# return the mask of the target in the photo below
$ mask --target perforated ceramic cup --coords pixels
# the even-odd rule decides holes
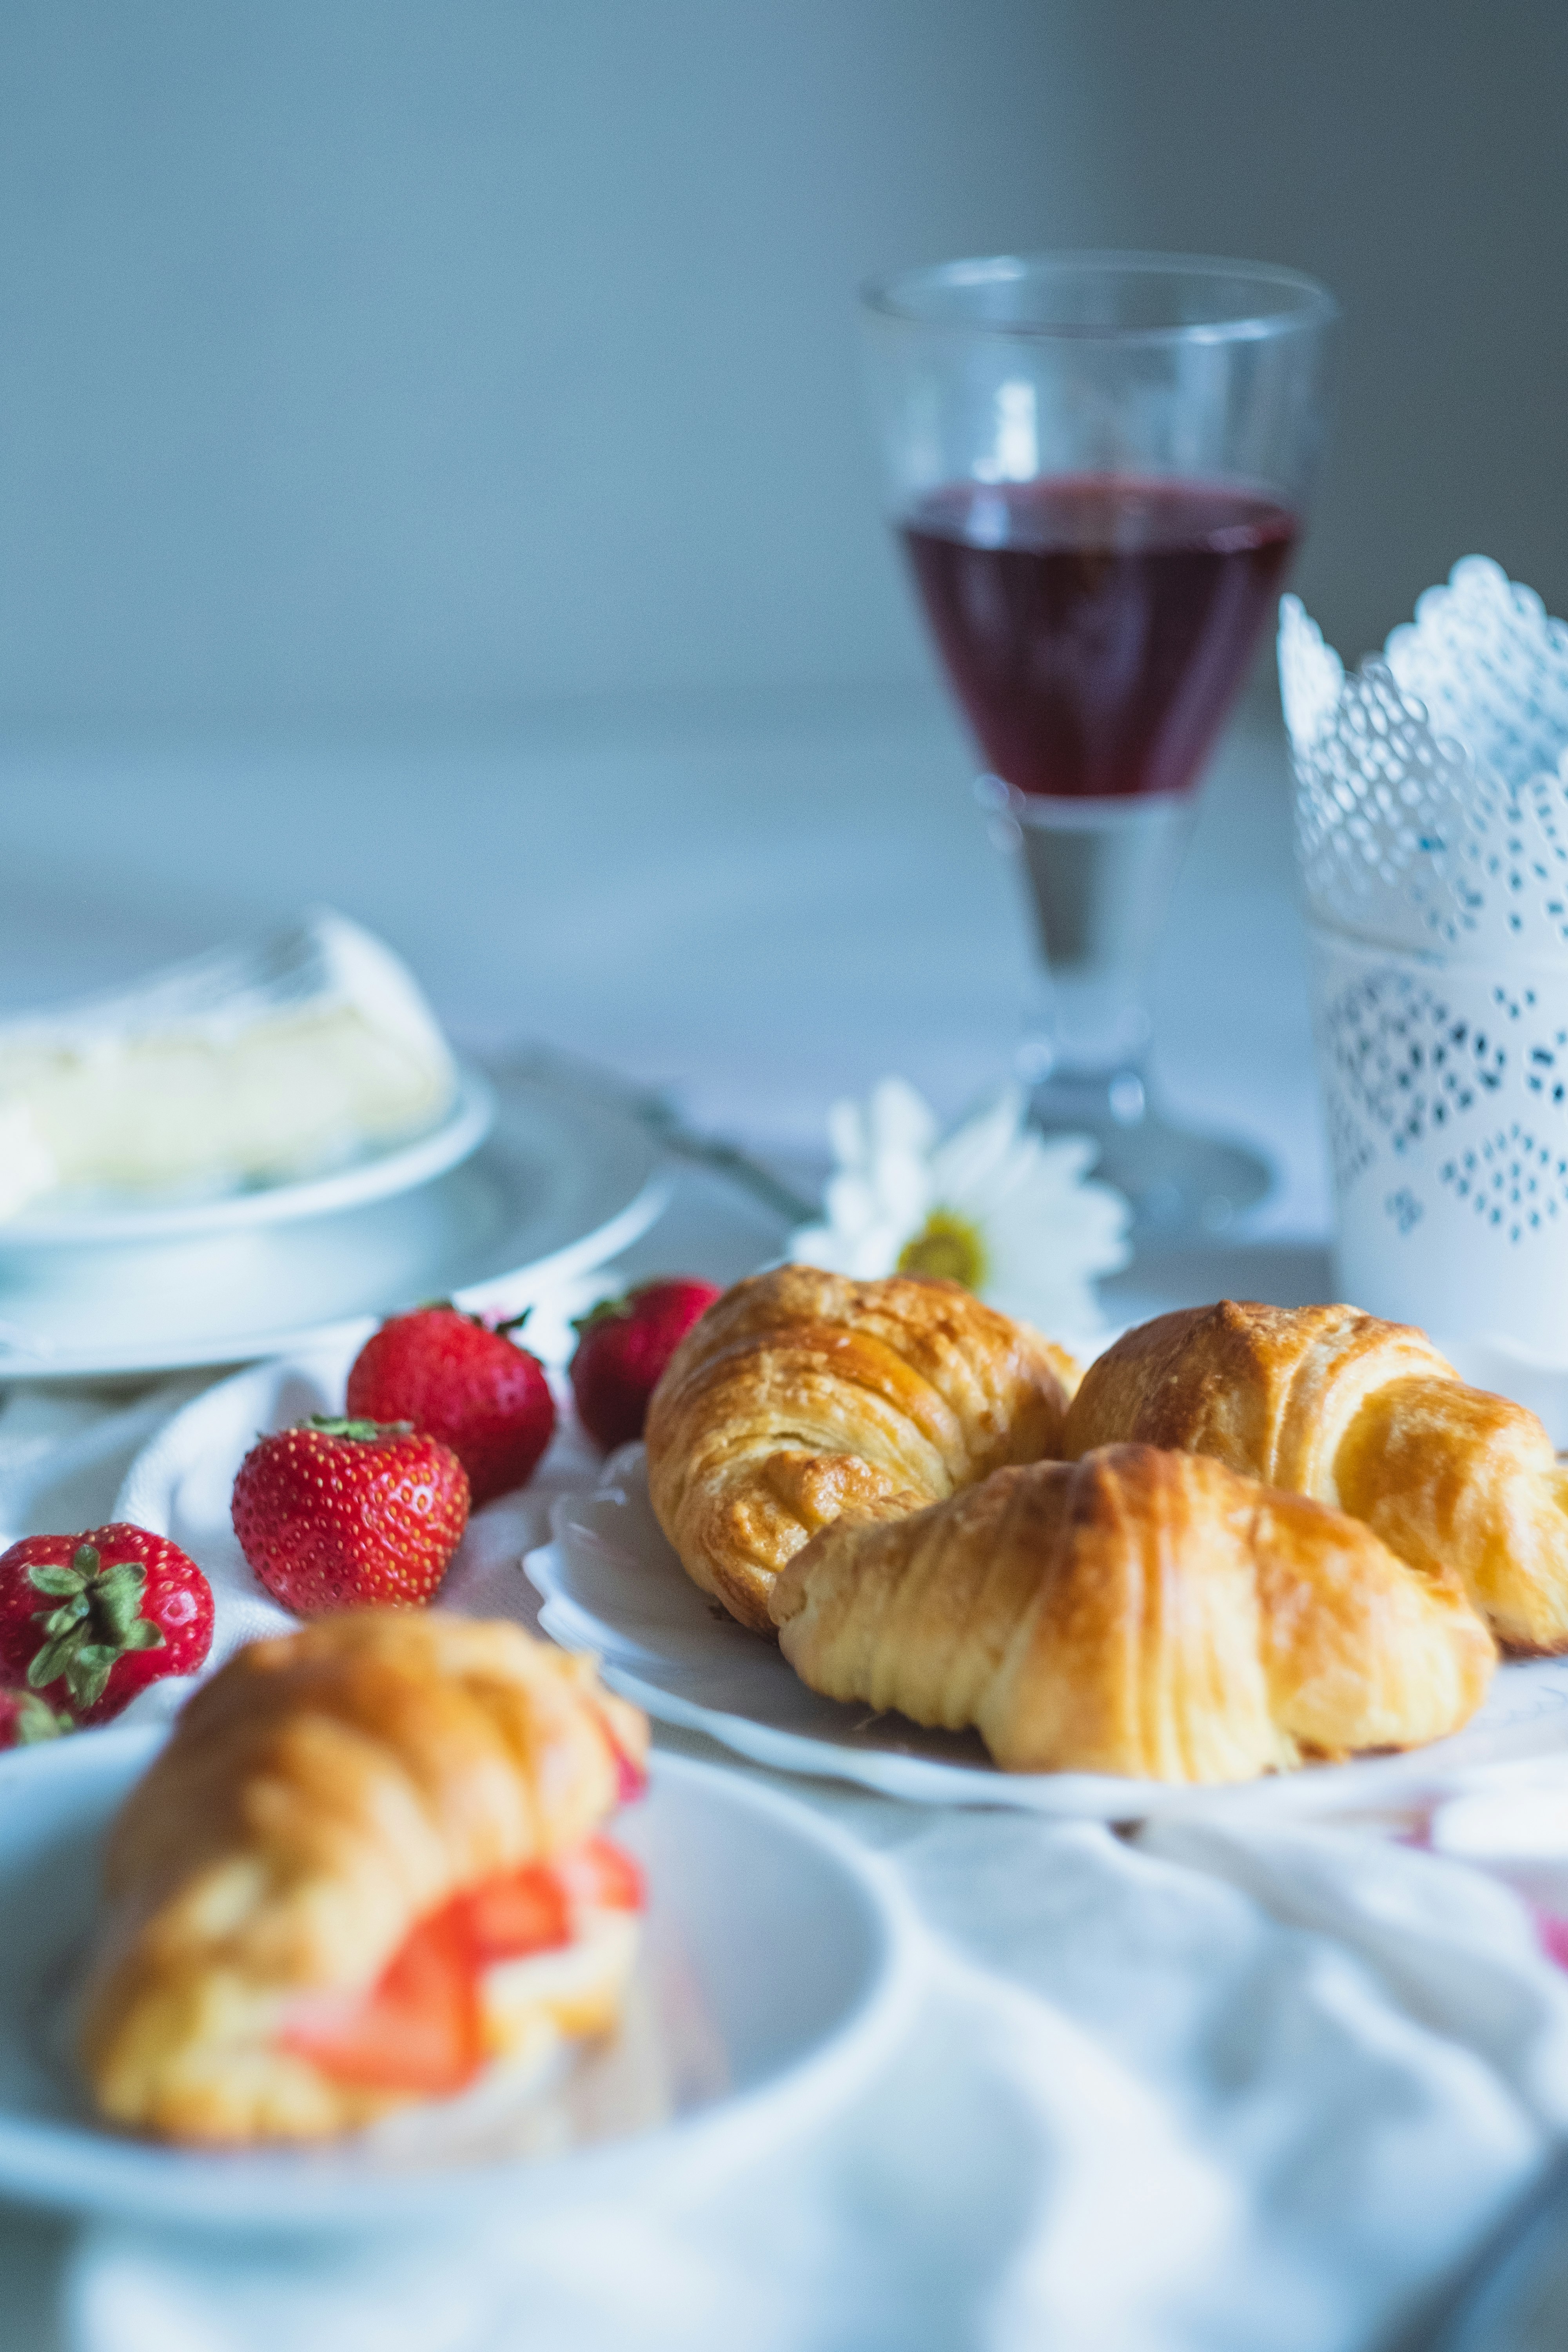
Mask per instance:
[[[1298,784],[1298,837],[1312,940],[1316,1044],[1336,1194],[1338,1289],[1355,1305],[1450,1336],[1493,1335],[1555,1358],[1568,1358],[1568,629],[1486,559],[1468,558],[1418,604],[1415,621],[1350,676],[1293,597],[1281,605],[1280,673]]]

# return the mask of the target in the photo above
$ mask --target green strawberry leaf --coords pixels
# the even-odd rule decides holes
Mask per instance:
[[[68,1581],[53,1589],[64,1595],[59,1608],[36,1612],[33,1622],[40,1628],[42,1641],[26,1671],[29,1688],[39,1691],[63,1675],[74,1706],[89,1709],[101,1697],[115,1664],[127,1654],[165,1646],[163,1632],[141,1613],[148,1570],[142,1561],[124,1560],[104,1565],[93,1546],[79,1547],[71,1570],[45,1571]]]
[[[90,1605],[99,1628],[107,1639],[123,1643],[132,1630],[141,1619],[141,1603],[146,1579],[144,1568],[140,1564],[125,1563],[108,1571],[94,1583]]]
[[[26,1681],[31,1689],[41,1689],[55,1681],[64,1672],[81,1646],[78,1629],[74,1627],[42,1644],[32,1659],[27,1669]]]
[[[70,1567],[41,1565],[28,1569],[28,1580],[37,1591],[47,1597],[62,1598],[80,1594],[86,1580],[80,1572]]]
[[[70,1717],[58,1713],[35,1696],[27,1694],[18,1711],[16,1728],[16,1745],[27,1746],[58,1736],[76,1728]]]
[[[296,1425],[327,1435],[362,1443],[372,1443],[389,1436],[405,1436],[414,1433],[415,1424],[410,1421],[382,1423],[365,1419],[348,1419],[312,1415],[307,1421]]]
[[[629,1294],[602,1297],[583,1317],[572,1319],[572,1328],[582,1337],[601,1323],[624,1316],[629,1311]]]
[[[75,1650],[66,1669],[67,1686],[74,1705],[84,1710],[91,1707],[102,1696],[110,1674],[121,1653],[118,1648],[103,1643],[83,1643]]]
[[[85,1597],[79,1597],[55,1611],[37,1612],[33,1620],[47,1639],[68,1633],[74,1626],[85,1622],[89,1613],[89,1605]]]

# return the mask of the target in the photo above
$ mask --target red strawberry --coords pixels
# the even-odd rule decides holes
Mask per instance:
[[[235,1482],[231,1516],[246,1559],[267,1590],[286,1607],[307,1617],[343,1607],[385,1602],[421,1603],[430,1601],[464,1530],[470,1503],[467,1476],[458,1457],[436,1438],[414,1433],[409,1423],[318,1418],[260,1438],[243,1461]]]
[[[491,1327],[448,1304],[436,1304],[391,1318],[365,1343],[350,1371],[345,1402],[350,1415],[382,1422],[406,1421],[452,1449],[467,1470],[473,1507],[525,1484],[552,1439],[556,1411],[545,1373],[537,1360],[505,1336],[526,1318]]]
[[[477,1962],[485,1967],[495,1961],[564,1947],[572,1938],[572,1902],[559,1869],[535,1863],[485,1883],[460,1900],[457,1906]]]
[[[639,1285],[623,1298],[602,1301],[574,1327],[581,1336],[569,1371],[579,1416],[590,1435],[605,1450],[642,1436],[650,1396],[681,1338],[722,1294],[717,1286],[693,1278],[673,1278]]]
[[[155,1679],[195,1672],[210,1650],[214,1616],[211,1590],[200,1569],[174,1544],[137,1526],[115,1522],[77,1536],[46,1535],[24,1538],[0,1556],[0,1680],[24,1684],[85,1727],[109,1720],[139,1691]]]
[[[407,1937],[369,1994],[306,1995],[283,2020],[282,2045],[309,2058],[317,2068],[338,2080],[437,2096],[452,2095],[471,2080],[485,2057],[478,1982],[468,1937],[456,1906],[448,1906],[425,1918]]]
[[[592,1834],[578,1848],[561,1858],[555,1866],[559,1877],[575,1903],[586,1906],[640,1911],[646,1907],[647,1896],[643,1872],[633,1858],[605,1837]]]
[[[34,1692],[24,1689],[0,1689],[0,1749],[26,1746],[54,1738],[76,1727],[68,1717],[55,1712]]]

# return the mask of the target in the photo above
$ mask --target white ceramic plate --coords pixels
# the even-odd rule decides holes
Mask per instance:
[[[475,1307],[521,1307],[565,1276],[585,1270],[624,1248],[658,1215],[667,1196],[656,1144],[639,1123],[619,1108],[541,1082],[517,1080],[501,1086],[490,1138],[459,1165],[401,1194],[330,1214],[155,1242],[0,1255],[0,1378],[71,1379],[137,1374],[238,1361],[323,1345],[362,1320],[438,1295]]]
[[[881,1866],[799,1805],[708,1766],[658,1755],[648,1798],[618,1816],[614,1833],[646,1866],[651,1899],[638,1979],[654,2044],[666,2052],[668,2121],[626,2137],[586,2137],[564,2155],[482,2161],[449,2111],[431,2111],[432,2133],[369,2137],[307,2153],[206,2154],[134,2141],[97,2126],[68,2056],[68,2001],[93,1926],[99,1851],[107,1822],[159,1744],[156,1732],[109,1729],[0,1758],[0,2194],[35,2206],[188,2227],[306,2232],[438,2225],[503,2196],[521,2220],[581,2198],[636,2194],[637,2183],[687,2161],[739,2165],[849,2096],[907,2021],[915,1972],[907,1915]],[[493,2145],[499,2109],[491,2097],[483,2126]]]
[[[740,1627],[686,1577],[650,1509],[641,1446],[613,1456],[597,1493],[563,1497],[552,1511],[553,1542],[528,1554],[524,1568],[544,1601],[539,1622],[560,1643],[599,1652],[606,1680],[660,1720],[703,1731],[737,1752],[773,1769],[853,1781],[914,1802],[1001,1806],[1061,1816],[1116,1821],[1260,1807],[1273,1811],[1373,1810],[1414,1802],[1483,1763],[1546,1748],[1568,1748],[1568,1659],[1502,1666],[1486,1706],[1461,1735],[1413,1753],[1321,1768],[1230,1788],[1194,1789],[1089,1774],[1004,1774],[990,1763],[977,1736],[928,1732],[898,1715],[879,1715],[815,1694],[800,1681],[777,1648]]]
[[[270,1183],[184,1202],[138,1202],[132,1195],[37,1209],[0,1223],[0,1255],[42,1247],[79,1247],[101,1244],[180,1240],[215,1233],[328,1214],[394,1196],[430,1181],[468,1158],[483,1141],[495,1120],[495,1094],[488,1079],[472,1067],[459,1066],[458,1097],[441,1123],[422,1136],[318,1177]]]

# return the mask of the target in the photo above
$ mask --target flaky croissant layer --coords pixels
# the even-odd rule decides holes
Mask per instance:
[[[1077,1366],[1060,1348],[991,1309],[954,1282],[910,1276],[859,1282],[805,1265],[788,1265],[737,1284],[701,1318],[679,1348],[651,1399],[647,1434],[650,1496],[660,1523],[690,1577],[752,1630],[769,1632],[769,1589],[788,1559],[835,1518],[896,1519],[976,1482],[1001,1465],[1058,1454]]]
[[[1133,1441],[1213,1455],[1237,1471],[1340,1507],[1368,1525],[1403,1559],[1418,1567],[1456,1572],[1505,1647],[1524,1654],[1568,1649],[1568,1478],[1539,1419],[1521,1405],[1467,1385],[1423,1332],[1338,1305],[1289,1309],[1229,1300],[1159,1318],[1125,1334],[1089,1368],[1068,1414],[1063,1450],[1075,1456],[1105,1444]]]
[[[1356,1520],[1298,1496],[1267,1489],[1213,1460],[1131,1444],[1096,1451],[1079,1463],[1006,1468],[943,1502],[892,1523],[843,1520],[815,1536],[778,1577],[770,1604],[784,1654],[810,1687],[953,1730],[975,1726],[998,1766],[1013,1771],[1082,1770],[1181,1782],[1232,1782],[1315,1758],[1421,1744],[1458,1728],[1483,1700],[1496,1660],[1493,1642],[1455,1579],[1407,1567]]]

